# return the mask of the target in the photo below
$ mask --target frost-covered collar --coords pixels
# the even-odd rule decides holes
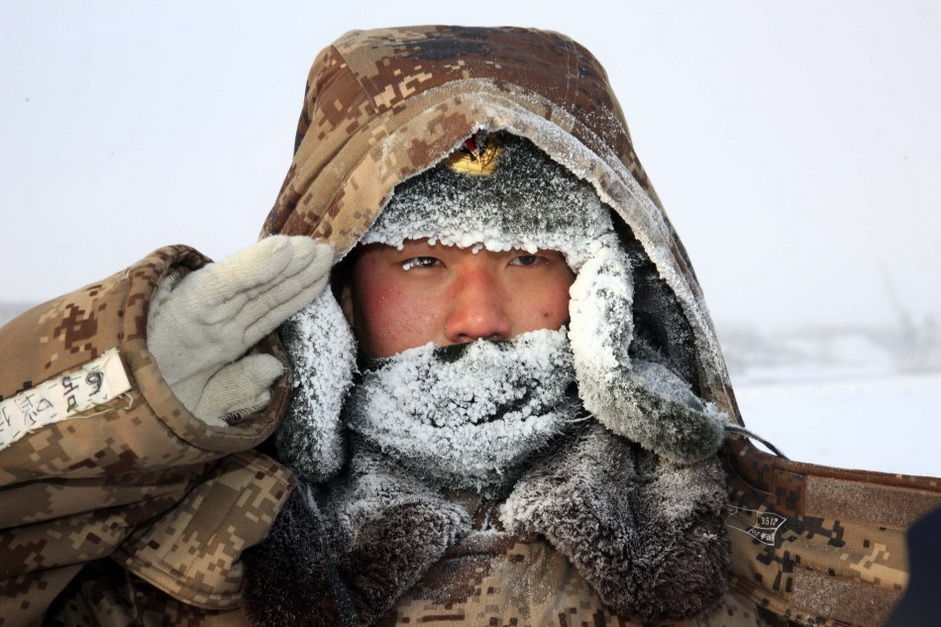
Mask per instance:
[[[487,136],[479,133],[473,138],[478,142],[487,142],[497,150],[492,174],[474,174],[456,170],[451,158],[397,185],[389,203],[374,224],[361,240],[360,244],[380,243],[400,248],[405,240],[428,239],[430,243],[478,249],[483,248],[497,252],[520,248],[534,254],[538,249],[561,251],[572,271],[577,272],[589,257],[593,243],[605,237],[615,237],[609,210],[601,202],[591,185],[577,177],[526,139],[503,133]]]
[[[400,602],[419,599],[423,607],[443,613],[460,613],[474,588],[465,576],[516,561],[516,550],[492,552],[493,548],[546,540],[566,557],[564,569],[573,568],[593,587],[609,610],[625,621],[661,624],[691,618],[710,607],[726,588],[729,556],[725,527],[726,492],[722,468],[715,458],[687,466],[674,465],[588,420],[576,425],[540,454],[534,456],[499,510],[508,534],[493,528],[479,535],[468,511],[361,439],[351,438],[351,458],[334,482],[311,490],[302,482],[286,503],[266,540],[244,552],[246,609],[253,625],[303,624],[308,625],[374,625]],[[533,567],[520,564],[503,572],[523,579],[507,582],[518,602],[538,613],[556,606],[569,592],[553,586],[554,577],[531,577]],[[491,550],[480,550],[483,537]]]
[[[484,491],[514,478],[514,473],[535,452],[568,427],[582,409],[571,388],[576,376],[565,329],[527,332],[510,341],[495,342],[484,340],[440,348],[431,343],[371,362],[364,371],[362,383],[354,387],[345,412],[346,424],[383,452],[419,473],[422,477],[448,487]]]

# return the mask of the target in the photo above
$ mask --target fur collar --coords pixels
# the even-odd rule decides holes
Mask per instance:
[[[693,617],[706,609],[724,593],[729,557],[723,524],[725,499],[723,475],[715,458],[684,467],[666,461],[593,422],[567,435],[537,458],[512,489],[501,508],[500,519],[510,532],[541,534],[574,565],[613,611],[634,620],[665,621]],[[355,442],[352,460],[337,479],[314,490],[303,485],[293,494],[266,541],[246,552],[245,608],[255,625],[371,625],[395,606],[397,599],[472,528],[467,511],[360,442]]]

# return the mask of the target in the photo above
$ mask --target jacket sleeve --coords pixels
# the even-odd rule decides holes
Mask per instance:
[[[209,260],[186,246],[169,246],[156,251],[134,265],[103,280],[29,310],[0,328],[0,565],[0,597],[14,599],[21,622],[36,618],[84,563],[122,551],[172,518],[181,503],[197,497],[225,467],[227,493],[263,492],[264,513],[238,511],[240,521],[232,521],[218,511],[188,516],[189,530],[204,539],[221,525],[228,525],[239,549],[262,540],[294,481],[289,472],[251,450],[275,430],[286,405],[291,382],[288,372],[275,383],[268,407],[228,427],[210,426],[193,416],[173,395],[147,349],[146,326],[149,305],[160,281],[169,271],[193,271]],[[268,352],[288,363],[275,333],[252,350]],[[222,560],[233,566],[239,559],[240,549]],[[237,597],[237,581],[228,586]],[[228,570],[220,561],[217,570]]]
[[[272,432],[286,400],[287,376],[277,382],[268,410],[230,427],[212,427],[193,417],[174,396],[161,376],[146,344],[146,323],[149,304],[160,280],[174,267],[196,269],[209,260],[184,245],[159,249],[124,271],[27,311],[0,329],[0,354],[5,362],[0,377],[0,425],[5,431],[0,437],[0,486],[43,477],[89,477],[117,471],[199,462],[255,446]],[[112,368],[122,368],[130,386],[127,391],[96,399],[93,394],[77,400],[93,400],[94,409],[69,413],[69,406],[81,410],[71,389],[89,376],[88,367],[110,352],[117,354],[121,362]],[[268,337],[259,348],[284,356],[275,337]]]

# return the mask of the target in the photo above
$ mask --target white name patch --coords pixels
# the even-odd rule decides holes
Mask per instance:
[[[132,388],[116,347],[105,351],[102,355],[74,370],[43,382],[8,399],[0,401],[0,451],[27,434],[46,425],[65,420],[113,400]]]

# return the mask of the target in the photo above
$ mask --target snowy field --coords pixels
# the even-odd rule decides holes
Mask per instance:
[[[941,340],[933,317],[916,322],[911,316],[901,316],[897,326],[878,328],[856,328],[836,327],[806,328],[785,333],[762,333],[719,324],[720,336],[745,426],[774,444],[791,459],[824,465],[914,475],[941,476],[941,455],[936,451],[941,434],[937,397],[941,390]]]
[[[941,439],[941,418],[938,414],[938,396],[941,391],[941,372],[907,373],[855,374],[836,379],[818,370],[807,373],[816,377],[794,382],[799,373],[789,372],[790,381],[740,384],[735,386],[736,395],[746,426],[774,444],[791,459],[825,465],[902,474],[941,476],[941,455],[938,450]]]

